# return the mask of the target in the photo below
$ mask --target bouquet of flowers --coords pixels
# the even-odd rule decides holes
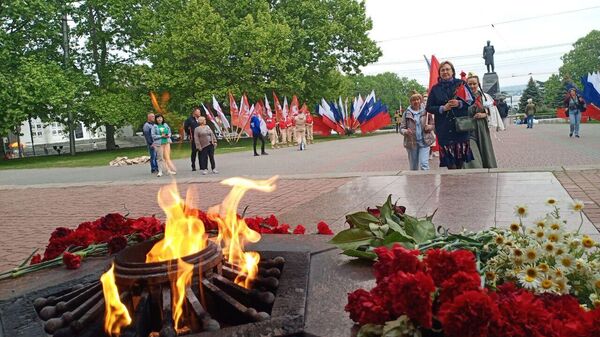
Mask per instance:
[[[359,289],[349,294],[345,310],[350,313],[350,318],[361,326],[357,337],[382,336],[388,337],[429,336],[466,337],[497,337],[514,336],[565,337],[569,336],[590,337],[600,335],[600,308],[589,310],[581,306],[574,296],[547,293],[536,295],[507,281],[494,289],[485,287],[472,252],[462,249],[451,251],[440,249],[430,249],[425,254],[417,250],[409,250],[396,243],[392,248],[380,247],[373,250],[379,259],[373,267],[377,285],[370,291]]]

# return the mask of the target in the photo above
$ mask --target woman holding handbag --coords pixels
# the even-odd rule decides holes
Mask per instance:
[[[468,122],[468,105],[466,101],[461,100],[457,94],[457,90],[464,90],[468,92],[465,82],[456,78],[454,67],[449,61],[445,61],[440,64],[438,83],[431,88],[426,106],[426,111],[432,113],[435,118],[435,130],[439,143],[440,167],[446,167],[449,169],[462,169],[464,164],[473,160],[473,155],[469,143],[469,132],[464,127]]]
[[[433,131],[433,116],[425,111],[425,107],[421,103],[423,98],[415,91],[410,98],[410,107],[404,111],[401,120],[399,132],[404,136],[404,146],[408,153],[409,164],[411,170],[429,170],[429,152],[430,146],[434,143],[435,139]]]
[[[470,146],[473,152],[474,160],[465,164],[465,168],[496,168],[497,164],[491,139],[488,122],[488,118],[494,117],[495,121],[502,123],[497,110],[493,104],[492,97],[482,92],[478,76],[471,74],[467,79],[467,83],[474,96],[474,104],[469,107],[469,115],[473,117],[475,125],[475,129],[470,132]]]
[[[194,131],[194,138],[195,144],[197,149],[200,149],[200,168],[201,174],[205,175],[208,174],[208,161],[210,160],[212,174],[218,174],[214,157],[214,152],[217,145],[217,139],[214,133],[210,127],[206,123],[206,118],[202,116],[198,118],[199,125]]]
[[[582,97],[578,95],[575,88],[571,88],[567,96],[564,101],[565,106],[567,115],[569,117],[570,129],[569,137],[572,137],[574,133],[576,138],[579,138],[579,131],[582,112],[586,111],[585,103]]]

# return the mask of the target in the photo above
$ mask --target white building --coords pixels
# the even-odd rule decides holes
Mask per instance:
[[[21,143],[23,143],[25,147],[32,147],[32,138],[30,132],[30,123],[33,136],[33,143],[37,146],[50,145],[52,144],[69,142],[68,129],[61,124],[56,122],[44,125],[40,118],[36,118],[28,121],[24,121],[21,126]],[[92,131],[84,126],[82,122],[75,126],[75,138],[76,142],[103,139],[105,138],[104,127],[100,127],[96,131]]]

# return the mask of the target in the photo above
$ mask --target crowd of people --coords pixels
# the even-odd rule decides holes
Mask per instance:
[[[439,157],[439,166],[451,169],[496,168],[497,164],[489,129],[499,131],[504,130],[507,124],[509,107],[501,97],[497,102],[489,94],[484,93],[478,76],[470,73],[468,77],[457,78],[455,68],[450,61],[441,62],[438,72],[438,83],[431,88],[428,96],[413,92],[409,98],[410,106],[404,111],[398,110],[395,114],[396,131],[404,137],[403,144],[407,152],[411,170],[429,170],[429,162],[432,156],[432,149],[436,150]],[[253,141],[254,156],[266,155],[265,146],[267,136],[273,150],[282,147],[299,146],[299,150],[304,150],[308,144],[313,144],[313,118],[305,108],[277,121],[271,117],[263,120],[257,115],[252,116],[249,123]],[[191,161],[192,171],[197,171],[196,160],[202,174],[209,174],[208,165],[210,161],[211,173],[218,174],[214,156],[217,145],[217,137],[201,114],[200,108],[196,107],[183,125],[191,145]],[[150,113],[143,128],[150,156],[151,172],[159,177],[165,173],[176,175],[176,169],[170,157],[171,129],[162,116]],[[586,109],[584,100],[577,93],[575,89],[571,89],[563,101],[570,124],[570,135],[579,138],[579,127],[582,112]],[[525,109],[528,129],[533,127],[533,118],[537,110],[536,106],[530,98]],[[260,154],[257,150],[258,141],[261,141]],[[460,92],[467,92],[467,99]]]
[[[415,92],[409,98],[410,106],[403,112],[397,110],[396,115],[397,132],[404,136],[404,146],[408,152],[410,170],[429,170],[430,150],[434,144],[439,153],[440,167],[451,169],[478,168],[495,168],[497,165],[490,135],[490,128],[498,131],[503,129],[508,116],[508,106],[502,101],[496,103],[491,96],[483,92],[478,76],[470,74],[466,80],[456,78],[456,72],[451,62],[445,61],[440,64],[438,73],[439,77],[438,82],[431,89],[428,97]],[[467,100],[457,93],[461,90],[466,91],[471,99]]]
[[[313,118],[307,110],[302,109],[298,112],[287,116],[278,122],[271,117],[263,121],[257,115],[253,115],[249,121],[250,131],[252,135],[254,156],[269,155],[265,150],[266,136],[271,145],[271,150],[283,147],[298,146],[300,150],[304,150],[308,144],[312,144],[314,140],[313,131]],[[200,108],[195,106],[190,116],[184,123],[184,128],[187,138],[190,142],[191,153],[190,158],[192,171],[200,170],[201,174],[218,174],[214,153],[217,146],[217,137],[211,128],[206,124],[206,117],[202,116]],[[143,132],[150,158],[151,173],[159,177],[166,173],[172,175],[176,175],[176,168],[170,156],[171,151],[170,147],[172,134],[171,129],[160,114],[149,113],[143,128]],[[261,142],[261,152],[257,152],[257,141]],[[210,172],[207,166],[210,162]]]

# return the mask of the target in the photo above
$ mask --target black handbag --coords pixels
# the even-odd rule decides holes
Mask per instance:
[[[462,132],[467,132],[474,131],[475,129],[475,123],[472,117],[468,116],[462,116],[460,117],[455,117],[455,127],[457,131]]]

